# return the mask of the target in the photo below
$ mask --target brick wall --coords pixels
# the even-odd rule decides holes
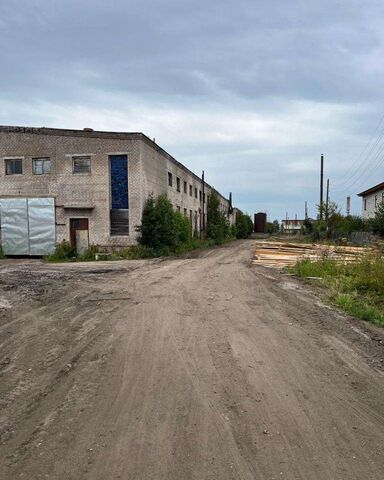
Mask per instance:
[[[89,235],[90,243],[104,246],[127,245],[135,243],[136,233],[133,226],[140,222],[142,206],[140,172],[140,140],[81,137],[41,134],[9,133],[0,131],[0,196],[50,196],[55,197],[56,206],[57,240],[69,239],[69,218],[84,217],[89,218]],[[111,237],[109,226],[110,193],[109,178],[109,154],[123,153],[128,155],[129,181],[129,210],[130,233],[129,237]],[[77,155],[91,155],[91,172],[86,174],[72,174],[72,157]],[[33,157],[51,157],[51,174],[43,175],[33,175],[32,170],[32,161]],[[5,175],[5,158],[23,158],[23,175]],[[63,207],[78,206],[94,206],[92,210]]]
[[[142,210],[145,201],[150,193],[157,195],[166,193],[175,208],[179,207],[182,214],[186,208],[188,217],[191,209],[193,213],[193,224],[197,213],[197,225],[200,229],[200,218],[199,211],[203,208],[199,193],[202,189],[202,184],[200,179],[142,134],[129,133],[93,132],[47,129],[22,129],[18,130],[14,127],[0,127],[0,197],[11,196],[21,197],[48,196],[56,198],[56,241],[69,240],[69,218],[89,218],[89,239],[91,244],[112,247],[117,246],[121,247],[135,244],[137,236],[135,226],[140,224]],[[126,154],[128,159],[129,220],[130,230],[129,236],[111,236],[109,219],[110,199],[109,155]],[[73,174],[72,168],[73,156],[86,155],[91,157],[91,173]],[[49,157],[51,161],[51,174],[35,175],[32,171],[32,158]],[[23,162],[23,175],[5,175],[5,158],[21,158]],[[227,211],[229,203],[224,197],[220,196],[223,209]],[[173,187],[168,186],[168,172],[173,174]],[[180,178],[180,192],[177,191],[176,178]],[[184,193],[184,181],[187,182],[187,193]],[[210,194],[211,189],[206,186],[206,196]],[[75,207],[94,207],[91,209],[80,209]],[[192,184],[192,197],[188,192]],[[195,199],[195,188],[199,195]],[[233,215],[229,220],[234,221]]]

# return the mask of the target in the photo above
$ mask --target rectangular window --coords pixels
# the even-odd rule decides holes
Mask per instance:
[[[186,195],[187,193],[187,182],[184,181],[184,190],[183,190]]]
[[[377,195],[375,195],[375,207],[377,207]]]
[[[186,218],[187,214],[187,210],[188,209],[184,208],[184,215]]]
[[[177,191],[180,192],[180,178],[178,177],[177,176],[176,181]]]
[[[193,188],[191,184],[189,187],[189,195],[192,196],[193,194]]]
[[[198,190],[195,186],[195,197],[197,200],[198,196]]]
[[[51,162],[50,158],[33,158],[32,160],[33,174],[38,175],[46,174],[50,174],[51,172]]]
[[[364,199],[364,209],[366,212],[367,208],[367,199]]]
[[[87,156],[83,156],[79,157],[73,157],[73,174],[81,174],[90,173],[91,171],[91,158]]]
[[[199,199],[201,203],[202,201],[202,193],[200,189],[199,194]]]
[[[181,208],[182,207],[178,206],[176,207],[178,212],[180,212]]]
[[[168,184],[171,188],[173,184],[173,177],[171,172],[168,172]]]
[[[9,175],[22,174],[22,159],[6,159],[5,161],[5,165],[6,175]]]

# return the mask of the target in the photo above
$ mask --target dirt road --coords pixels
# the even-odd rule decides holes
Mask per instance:
[[[382,332],[333,312],[321,304],[311,290],[282,273],[252,265],[253,241],[246,241],[202,253],[195,258],[58,265],[47,265],[32,261],[3,261],[0,265],[0,480],[20,479],[160,480],[260,480],[384,480],[384,389]]]

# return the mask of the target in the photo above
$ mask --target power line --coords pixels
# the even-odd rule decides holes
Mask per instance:
[[[360,154],[354,162],[349,168],[350,174],[340,180],[338,180],[334,183],[339,187],[336,189],[340,191],[342,186],[347,185],[359,174],[361,169],[367,169],[367,161],[370,162],[369,158],[374,152],[384,137],[384,127],[381,131],[371,146],[371,144],[382,124],[384,120],[384,114],[380,120],[372,136],[363,149]],[[360,162],[364,154],[368,150],[363,161]],[[377,151],[374,158],[378,157],[377,156]],[[381,147],[380,154],[382,150]],[[358,165],[356,169],[357,163]]]
[[[359,185],[363,185],[366,180],[383,164],[384,160],[384,143],[378,152],[377,151],[374,157],[372,157],[371,161],[374,162],[369,168],[367,167],[353,180],[344,187],[335,189],[335,191],[342,192],[353,189]]]

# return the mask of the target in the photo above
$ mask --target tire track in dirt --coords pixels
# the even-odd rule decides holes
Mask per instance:
[[[176,259],[55,266],[35,264],[33,275],[27,275],[23,292],[29,292],[28,282],[43,282],[43,287],[36,286],[37,300],[25,297],[22,305],[12,311],[12,325],[0,330],[0,340],[12,362],[4,365],[1,395],[9,399],[17,388],[17,361],[30,361],[33,366],[27,389],[17,392],[17,400],[2,409],[9,425],[15,426],[0,446],[0,454],[8,458],[0,479],[18,478],[22,473],[30,479],[47,478],[54,480],[154,479],[159,480],[270,480],[282,478],[292,480],[381,480],[384,466],[382,440],[384,434],[383,375],[380,370],[381,346],[371,340],[375,329],[323,307],[314,291],[279,272],[251,266],[253,243],[246,241]],[[5,268],[14,272],[9,278],[19,278],[31,265],[11,266]],[[12,290],[5,290],[6,298],[15,306]],[[46,391],[44,395],[33,404],[34,395]]]

